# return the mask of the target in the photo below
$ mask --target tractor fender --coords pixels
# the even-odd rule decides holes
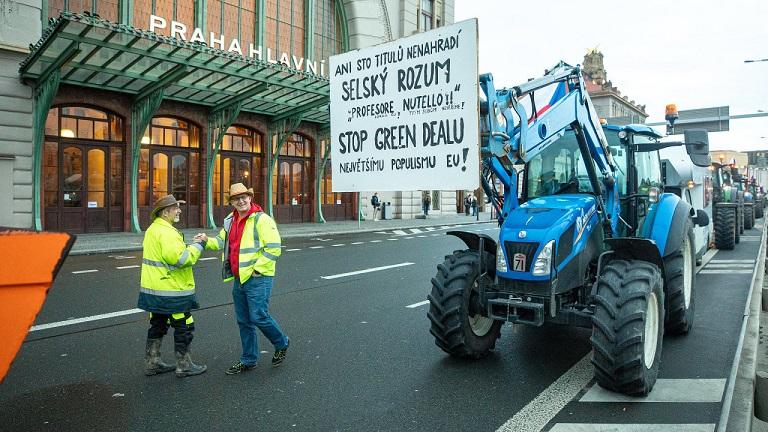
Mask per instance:
[[[655,264],[661,271],[664,275],[664,264],[663,259],[656,244],[651,239],[632,237],[621,237],[617,238],[609,238],[604,240],[609,249],[601,254],[598,259],[598,276],[603,266],[613,259],[640,260]]]
[[[496,255],[497,244],[496,240],[484,234],[480,234],[463,231],[449,231],[445,234],[457,237],[465,243],[469,249],[477,251],[480,249],[481,238],[482,240],[484,251],[494,256]]]
[[[650,239],[654,241],[662,257],[668,256],[670,254],[679,249],[687,232],[685,228],[692,217],[692,208],[689,204],[673,194],[662,194],[653,212],[646,221],[642,237]]]

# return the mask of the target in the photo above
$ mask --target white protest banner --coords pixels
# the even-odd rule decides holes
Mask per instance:
[[[477,21],[473,19],[369,48],[344,53],[330,58],[330,89],[332,192],[366,191],[393,191],[427,189],[476,189],[479,184],[478,80],[477,63]]]

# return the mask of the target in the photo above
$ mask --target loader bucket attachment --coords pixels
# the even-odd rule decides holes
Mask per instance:
[[[0,231],[0,260],[3,270],[0,274],[0,317],[0,338],[3,342],[0,346],[0,383],[4,379],[19,349],[42,306],[57,273],[75,240],[74,236],[63,233],[24,231]]]

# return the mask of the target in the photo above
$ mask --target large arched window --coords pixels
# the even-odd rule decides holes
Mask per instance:
[[[273,203],[281,205],[292,205],[309,204],[311,200],[310,176],[311,172],[312,144],[308,139],[301,135],[293,134],[285,143],[280,150],[278,169],[273,175]]]
[[[216,158],[214,167],[213,182],[212,186],[216,220],[219,220],[231,210],[229,203],[229,187],[235,183],[242,183],[254,190],[254,202],[264,204],[263,146],[263,139],[262,134],[255,130],[244,126],[234,125],[228,129],[223,139],[220,151]]]
[[[116,115],[90,106],[63,106],[50,109],[45,126],[45,141],[43,153],[43,170],[44,216],[46,229],[73,232],[95,232],[120,231],[123,227],[123,184],[124,125],[122,119]]]
[[[141,214],[145,227],[150,223],[148,216],[152,204],[161,197],[168,194],[173,194],[175,198],[188,202],[182,209],[182,218],[180,226],[185,227],[199,226],[200,186],[202,180],[200,173],[200,128],[186,120],[172,117],[154,117],[141,140],[142,147],[140,151],[137,201],[139,207],[143,207]]]

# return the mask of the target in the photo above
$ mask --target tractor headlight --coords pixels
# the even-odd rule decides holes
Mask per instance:
[[[508,270],[505,256],[501,242],[497,243],[496,260],[496,268],[497,272],[507,272]]]
[[[536,276],[541,276],[550,274],[551,271],[552,257],[554,245],[554,239],[545,245],[542,250],[539,254],[535,261],[532,274]]]

